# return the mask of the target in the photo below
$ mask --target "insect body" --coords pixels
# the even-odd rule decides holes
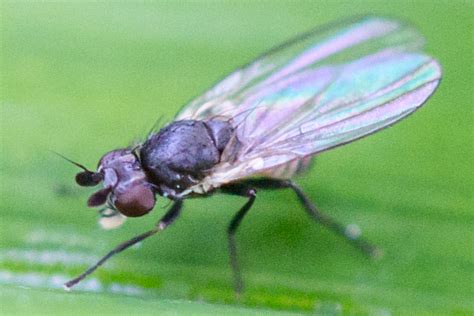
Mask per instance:
[[[141,160],[146,172],[152,182],[157,184],[157,193],[175,199],[179,193],[200,182],[213,167],[220,162],[222,152],[229,141],[234,130],[230,123],[223,121],[211,120],[207,121],[191,120],[184,120],[175,122],[164,128],[158,133],[151,136],[143,145],[140,151]]]
[[[432,58],[422,53],[423,39],[415,30],[396,21],[373,17],[367,17],[311,31],[272,50],[231,74],[204,94],[191,102],[180,111],[174,121],[158,131],[153,131],[144,142],[133,148],[117,149],[106,154],[100,161],[97,171],[90,171],[78,164],[84,171],[76,175],[78,185],[92,186],[103,182],[104,187],[89,198],[88,206],[106,205],[110,217],[133,217],[145,215],[153,209],[158,194],[175,202],[154,228],[119,245],[83,274],[65,284],[66,288],[72,287],[115,254],[164,229],[174,221],[180,213],[184,200],[198,195],[208,196],[216,192],[240,195],[248,199],[232,220],[228,228],[228,241],[236,291],[241,292],[243,285],[237,260],[235,232],[256,199],[256,189],[289,189],[293,190],[304,209],[312,218],[345,238],[368,255],[376,255],[377,249],[319,211],[303,192],[290,178],[305,167],[314,155],[361,138],[393,124],[417,110],[436,89],[441,77],[440,65]]]

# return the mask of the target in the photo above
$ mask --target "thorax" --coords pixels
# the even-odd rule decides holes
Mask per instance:
[[[223,121],[211,120],[207,121],[191,120],[175,121],[158,132],[152,134],[142,146],[140,152],[142,166],[150,180],[157,190],[159,194],[172,198],[181,192],[198,183],[211,171],[214,166],[220,162],[222,152],[232,136],[233,129],[230,123]]]

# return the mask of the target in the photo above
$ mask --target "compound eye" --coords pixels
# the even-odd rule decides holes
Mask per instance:
[[[142,184],[139,184],[132,186],[125,192],[115,196],[114,206],[124,215],[128,217],[137,217],[142,216],[146,214],[152,210],[154,206],[156,201],[154,192],[147,186]]]
[[[103,179],[103,178],[102,174],[94,172],[88,171],[84,171],[77,174],[76,173],[75,179],[76,183],[81,186],[94,186],[100,183]]]

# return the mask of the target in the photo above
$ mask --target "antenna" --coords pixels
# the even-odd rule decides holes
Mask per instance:
[[[93,173],[95,173],[91,171],[83,165],[76,162],[55,151],[51,150],[49,150],[53,153],[67,161],[73,164],[87,172]]]
[[[87,168],[81,164],[78,163],[68,158],[63,155],[51,150],[51,152],[62,158],[67,161],[84,170],[83,172],[80,172],[76,174],[75,179],[77,184],[81,186],[94,186],[96,185],[103,180],[103,175],[100,173],[95,172],[91,171]]]

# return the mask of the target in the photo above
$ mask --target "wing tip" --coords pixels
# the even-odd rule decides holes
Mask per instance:
[[[428,64],[432,69],[434,73],[433,74],[433,79],[429,82],[427,84],[430,88],[425,99],[418,107],[420,107],[428,101],[434,94],[438,88],[442,80],[442,76],[443,70],[441,65],[438,61],[437,59],[430,57],[430,60]]]

